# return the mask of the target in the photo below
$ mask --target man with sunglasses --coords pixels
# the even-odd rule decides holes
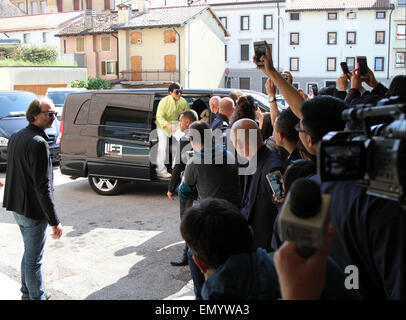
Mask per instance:
[[[173,83],[169,86],[168,91],[169,95],[161,100],[159,103],[156,114],[156,122],[158,137],[158,148],[156,162],[156,172],[158,177],[163,178],[170,178],[171,174],[167,172],[167,169],[165,165],[165,160],[169,161],[166,156],[167,154],[168,140],[176,130],[178,126],[178,120],[181,112],[182,112],[191,108],[185,99],[181,97],[183,91],[179,83]]]
[[[44,97],[35,99],[30,104],[26,113],[26,117],[29,123],[27,127],[12,135],[8,143],[6,180],[4,194],[3,205],[7,210],[12,211],[15,219],[20,228],[24,244],[24,253],[21,265],[21,291],[23,300],[47,300],[50,295],[43,290],[41,268],[46,236],[46,231],[48,224],[52,227],[52,238],[59,239],[62,235],[62,228],[55,208],[53,190],[53,174],[52,163],[45,129],[50,128],[56,118],[55,106],[50,99]]]

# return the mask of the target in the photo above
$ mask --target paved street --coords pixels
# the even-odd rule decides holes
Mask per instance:
[[[72,180],[61,174],[59,168],[55,168],[55,197],[57,209],[63,226],[63,237],[57,241],[48,236],[43,261],[43,277],[46,290],[52,293],[53,299],[173,299],[192,299],[189,267],[172,267],[168,261],[180,255],[184,245],[179,232],[179,220],[178,201],[169,201],[166,196],[166,184],[149,183],[141,182],[130,186],[122,195],[109,197],[101,196],[92,191],[87,180],[83,178]],[[11,285],[10,291],[19,290],[20,264],[23,251],[21,234],[11,214],[1,207],[0,220],[0,282],[7,279]],[[0,299],[19,299],[19,293],[5,292],[1,289]],[[4,168],[0,173],[0,177],[5,178]],[[3,189],[0,190],[0,196],[3,200]]]

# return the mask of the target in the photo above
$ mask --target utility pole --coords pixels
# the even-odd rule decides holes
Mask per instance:
[[[190,44],[190,6],[193,4],[194,0],[187,0],[188,10],[188,68],[187,72],[188,76],[188,88],[192,87],[190,85],[190,61],[191,57],[190,52],[191,45]]]

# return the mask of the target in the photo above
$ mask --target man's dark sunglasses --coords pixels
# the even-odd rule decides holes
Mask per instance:
[[[176,95],[182,94],[182,90],[175,90],[174,93]]]
[[[39,113],[43,113],[48,115],[48,117],[52,117],[53,116],[57,117],[57,112],[41,112]]]
[[[300,128],[300,122],[299,122],[295,125],[294,129],[298,132],[301,132],[309,135],[309,133],[307,131]]]

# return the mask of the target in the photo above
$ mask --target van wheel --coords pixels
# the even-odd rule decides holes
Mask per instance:
[[[103,195],[115,195],[120,193],[124,184],[124,182],[120,180],[112,178],[106,178],[90,176],[89,175],[88,180],[90,185],[93,190],[97,193]]]

